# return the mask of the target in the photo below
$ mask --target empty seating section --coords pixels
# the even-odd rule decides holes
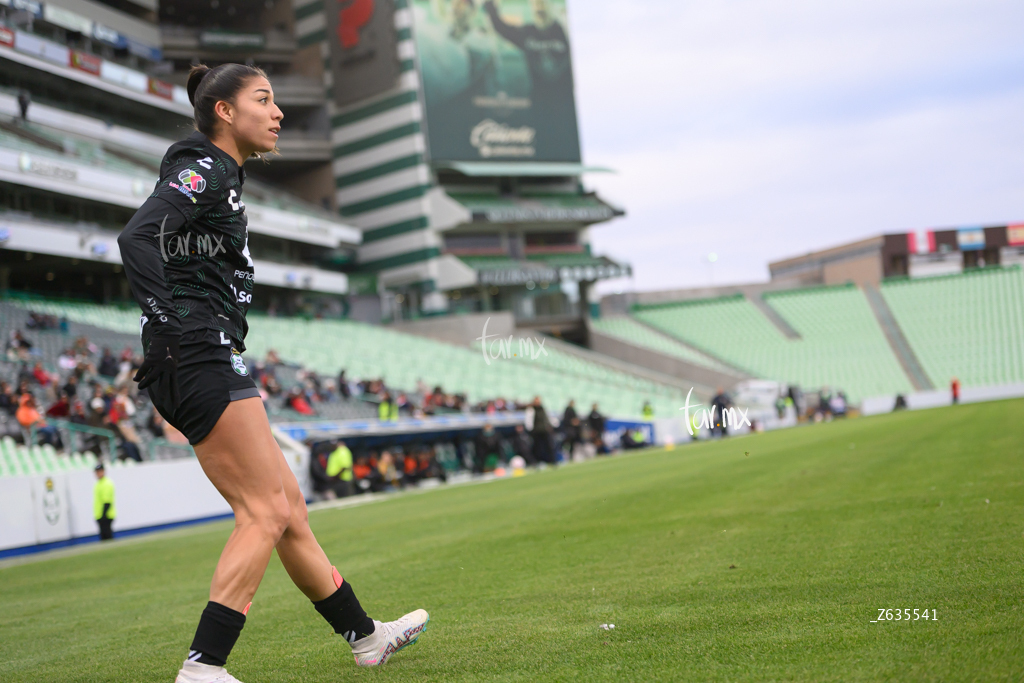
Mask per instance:
[[[751,303],[741,296],[642,309],[635,313],[637,318],[757,376],[799,385],[808,391],[825,386],[844,391],[852,402],[874,395],[911,391],[912,387],[886,340],[862,292],[851,286],[776,293],[765,300],[801,335],[801,339],[788,339]]]
[[[80,470],[88,470],[93,468],[97,461],[95,455],[90,452],[81,453],[75,452],[69,455],[59,454],[49,445],[25,447],[17,444],[9,437],[5,437],[0,440],[0,477],[9,476],[41,475],[56,474]],[[109,463],[107,467],[130,467],[136,465],[133,460],[123,461],[116,460]]]
[[[601,333],[618,338],[634,345],[642,347],[704,367],[717,370],[730,370],[727,366],[688,346],[657,332],[627,316],[619,316],[593,320],[592,325],[595,330]]]
[[[685,396],[680,390],[613,369],[548,347],[537,359],[511,358],[491,359],[488,365],[479,348],[473,350],[354,321],[314,320],[249,315],[250,331],[246,341],[248,358],[261,358],[272,348],[284,359],[330,376],[345,368],[350,379],[383,378],[389,386],[412,391],[420,379],[431,388],[440,384],[445,391],[465,393],[472,402],[498,397],[526,402],[539,394],[549,411],[561,411],[569,399],[575,399],[579,412],[598,402],[602,413],[623,417],[639,416],[644,401],[650,401],[657,416],[675,415]],[[139,315],[135,309],[41,300],[25,306],[42,312],[66,316],[71,320],[124,332],[138,333]]]
[[[987,269],[955,275],[883,283],[881,291],[908,341],[935,387],[946,388],[955,376],[965,386],[982,386],[1024,381],[1024,271],[1016,267],[1004,269]]]

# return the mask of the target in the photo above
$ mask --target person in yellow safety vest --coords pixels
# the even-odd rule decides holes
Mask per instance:
[[[100,541],[113,539],[112,523],[116,516],[114,486],[113,482],[106,476],[104,466],[101,461],[94,469],[97,481],[94,487],[94,516],[99,526]]]
[[[353,465],[353,458],[350,450],[343,441],[338,440],[334,451],[329,455],[326,470],[327,476],[333,479],[337,478],[332,487],[338,497],[344,497],[352,495]]]
[[[392,397],[390,393],[385,393],[378,409],[378,414],[379,420],[383,422],[390,421],[397,422],[399,417],[399,409],[397,401]]]
[[[649,401],[645,401],[642,410],[642,415],[645,420],[653,419],[654,415],[654,411]]]

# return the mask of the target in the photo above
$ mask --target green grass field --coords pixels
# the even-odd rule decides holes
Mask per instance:
[[[427,634],[380,670],[357,670],[344,640],[335,636],[273,559],[228,668],[245,683],[440,680],[684,680],[689,681],[1024,680],[1024,401],[1006,401],[860,419],[606,459],[482,485],[445,488],[361,506],[313,512],[313,530],[372,615],[385,621],[420,606],[433,615]],[[192,637],[229,524],[219,523],[0,570],[0,681],[171,682]],[[936,619],[872,623],[883,608],[935,611]]]

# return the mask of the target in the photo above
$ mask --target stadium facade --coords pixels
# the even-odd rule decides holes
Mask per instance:
[[[109,301],[129,299],[116,242],[118,232],[153,189],[165,148],[188,133],[191,112],[184,83],[188,29],[163,22],[163,15],[187,9],[186,3],[167,4],[158,11],[155,1],[97,3],[89,0],[59,0],[52,2],[0,2],[0,289]],[[301,135],[295,140],[284,138],[280,156],[265,169],[256,169],[245,189],[251,249],[258,272],[256,282],[265,306],[289,311],[312,307],[317,311],[344,312],[341,297],[348,292],[348,277],[340,264],[352,262],[362,235],[330,209],[330,191],[324,193],[326,202],[316,200],[316,183],[307,180],[305,197],[275,182],[275,174],[300,177],[314,165]],[[308,108],[285,77],[282,107],[303,125]],[[294,40],[277,40],[277,33],[268,31],[266,57],[294,56]],[[198,33],[196,60],[209,57],[224,46],[214,38]],[[280,3],[265,5],[268,22]]]
[[[581,164],[564,0],[503,2],[500,12],[491,3],[366,0],[345,5],[329,0],[295,0],[295,33],[299,49],[316,51],[322,59],[337,207],[344,219],[363,230],[353,277],[354,294],[381,300],[385,319],[463,311],[512,311],[518,322],[565,333],[581,330],[594,281],[628,274],[629,266],[590,252],[588,228],[622,213],[584,188],[580,177],[591,169]]]
[[[191,63],[253,62],[268,71],[285,118],[277,155],[268,164],[249,164],[246,196],[259,285],[270,288],[261,301],[277,310],[339,313],[374,322],[467,311],[510,311],[523,324],[570,336],[582,334],[584,317],[596,302],[590,286],[599,279],[628,275],[630,266],[590,252],[588,228],[623,213],[583,187],[582,175],[594,170],[581,164],[564,0],[483,4],[413,0],[295,1],[188,0],[159,4],[152,0],[10,0],[0,3],[0,135],[3,242],[0,288],[111,300],[127,298],[114,235],[151,190],[162,151],[187,131],[191,112],[184,86]],[[18,98],[29,95],[28,119],[20,120]]]

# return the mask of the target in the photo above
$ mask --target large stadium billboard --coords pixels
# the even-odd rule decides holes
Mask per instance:
[[[523,161],[580,162],[580,153],[565,0],[412,0],[415,37],[425,98],[428,142],[433,161]]]

